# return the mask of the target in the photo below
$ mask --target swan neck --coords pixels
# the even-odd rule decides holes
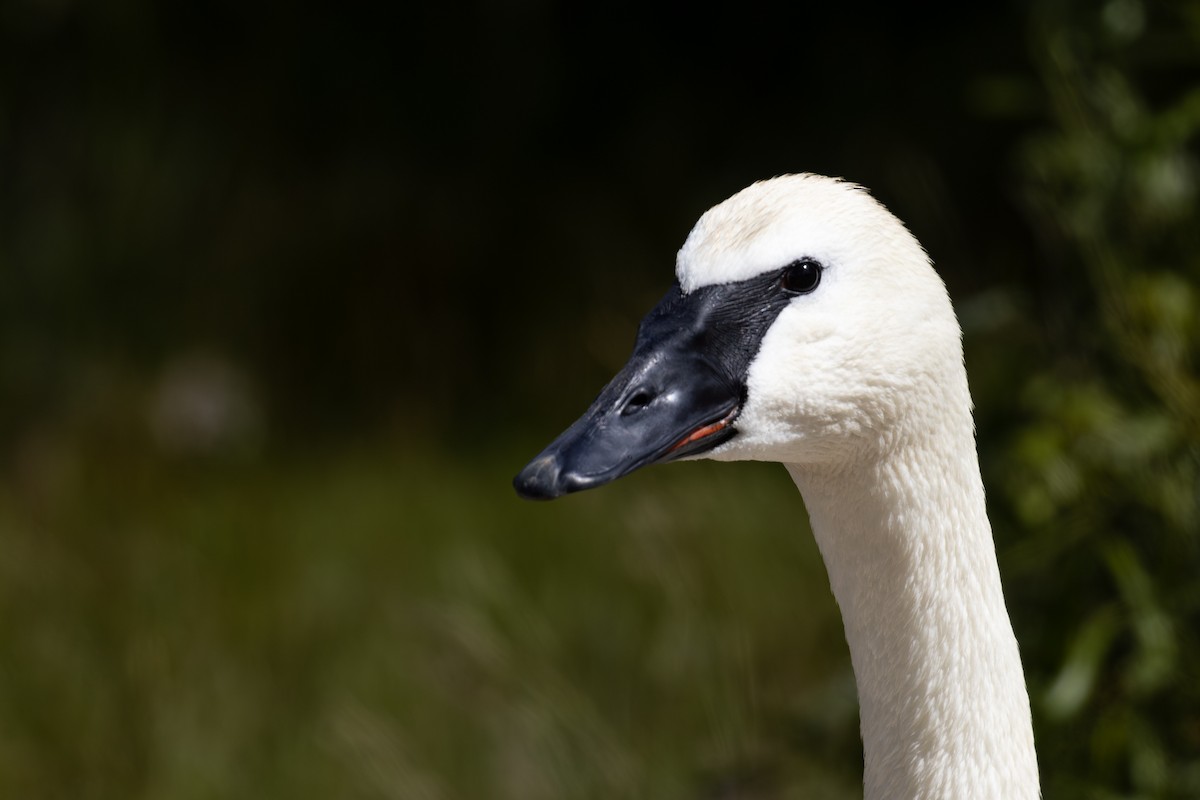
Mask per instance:
[[[938,446],[939,436],[840,468],[787,465],[802,493],[843,619],[858,690],[864,746],[865,798],[1037,798],[1039,794],[1029,703],[1016,641],[1006,609],[969,419],[956,447]]]

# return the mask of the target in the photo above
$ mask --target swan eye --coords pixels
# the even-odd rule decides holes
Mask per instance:
[[[817,261],[810,259],[801,259],[793,262],[783,269],[780,279],[780,287],[785,291],[792,294],[807,294],[816,289],[820,282],[822,267]]]

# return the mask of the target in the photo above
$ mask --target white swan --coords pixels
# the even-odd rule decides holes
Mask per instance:
[[[1028,699],[1015,638],[1006,612],[977,459],[960,330],[943,284],[914,236],[860,186],[816,175],[789,175],[754,184],[702,215],[677,256],[677,284],[642,323],[633,356],[584,416],[524,469],[514,482],[523,497],[548,498],[599,485],[644,465],[687,456],[782,461],[802,493],[844,622],[860,699],[866,800],[912,798],[1038,798],[1039,784]]]

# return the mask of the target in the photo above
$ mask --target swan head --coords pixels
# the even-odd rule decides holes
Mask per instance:
[[[845,464],[909,438],[933,435],[951,403],[970,417],[959,329],[944,286],[919,243],[894,216],[857,184],[801,173],[755,183],[703,214],[678,252],[675,284],[642,322],[631,358],[583,416],[519,473],[513,484],[522,496],[541,500],[600,485],[648,464],[693,456],[729,460],[771,460],[794,464]]]

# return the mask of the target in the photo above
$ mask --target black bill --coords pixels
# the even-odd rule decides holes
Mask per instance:
[[[746,374],[766,331],[794,294],[781,290],[779,273],[768,273],[745,281],[702,287],[685,295],[677,282],[640,325],[633,353],[628,363],[604,389],[585,413],[514,478],[517,493],[527,499],[551,499],[607,483],[639,468],[708,451],[736,436],[734,423],[744,403]]]

